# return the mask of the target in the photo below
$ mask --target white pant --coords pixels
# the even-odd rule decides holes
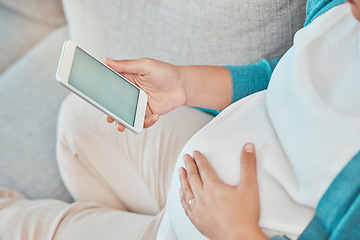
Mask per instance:
[[[30,201],[15,193],[7,190],[0,190],[0,240],[35,239],[78,239],[154,239],[161,221],[175,163],[182,148],[189,138],[212,119],[211,115],[190,107],[182,107],[162,117],[156,124],[138,136],[127,130],[125,133],[118,133],[113,124],[107,124],[105,115],[76,96],[72,95],[64,101],[61,109],[58,124],[57,156],[60,170],[64,183],[76,201],[73,205],[55,200],[44,200]]]

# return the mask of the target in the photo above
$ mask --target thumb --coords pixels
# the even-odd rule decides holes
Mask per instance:
[[[122,60],[114,60],[109,58],[105,58],[103,62],[115,71],[119,73],[138,74],[144,74],[148,73],[148,68],[147,68],[149,60],[148,62],[146,59]]]
[[[246,143],[243,147],[241,154],[240,160],[241,164],[240,181],[240,182],[239,186],[243,184],[257,183],[256,160],[256,158],[255,147],[253,143]]]

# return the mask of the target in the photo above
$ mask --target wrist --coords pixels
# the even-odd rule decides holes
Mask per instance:
[[[185,100],[184,101],[183,105],[188,106],[189,98],[189,87],[188,78],[187,67],[185,66],[177,66],[179,74],[179,76],[180,84],[181,84],[184,97]]]
[[[208,108],[218,110],[222,110],[231,104],[232,96],[232,80],[230,72],[228,71],[226,67],[218,66],[179,66],[180,78],[184,87],[184,93],[186,96],[186,100],[184,105],[188,106],[197,107]]]

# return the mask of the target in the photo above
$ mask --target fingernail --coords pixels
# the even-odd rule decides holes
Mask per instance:
[[[255,152],[255,148],[254,144],[250,143],[247,143],[245,146],[245,151],[249,153],[254,153]]]
[[[154,121],[157,121],[159,119],[159,115],[155,115],[154,117]]]
[[[114,60],[110,58],[106,57],[105,60],[107,61],[114,62]]]
[[[178,170],[179,177],[181,177],[181,174],[182,172],[180,167]]]
[[[182,191],[180,187],[179,191],[179,195],[181,199],[182,197]]]

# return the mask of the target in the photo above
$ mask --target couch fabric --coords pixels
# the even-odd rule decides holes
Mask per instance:
[[[66,22],[62,7],[60,0],[0,0],[0,27],[1,31],[0,38],[0,74],[34,46],[38,42],[53,31],[58,27]]]
[[[65,22],[65,18],[62,6],[61,0],[0,0],[0,4],[28,18],[38,22],[42,24],[55,27]]]
[[[7,58],[0,59],[1,68],[5,62],[10,66],[0,77],[0,187],[6,186],[20,191],[31,198],[56,198],[71,202],[71,198],[62,184],[58,171],[55,158],[56,120],[58,110],[62,100],[69,92],[55,82],[55,73],[63,41],[69,37],[101,60],[105,56],[115,58],[127,58],[150,57],[176,64],[242,64],[254,62],[261,57],[271,58],[280,56],[291,46],[293,34],[302,26],[305,18],[305,0],[290,1],[286,0],[269,1],[265,0],[215,0],[211,1],[169,0],[124,0],[120,1],[108,0],[99,1],[91,0],[62,0],[68,27],[59,27],[62,23],[61,5],[55,0],[0,0],[0,11],[9,11],[8,14],[16,14],[32,22],[56,28],[49,36],[44,37],[49,30],[38,30],[43,40],[33,48],[19,60],[13,64],[14,58],[8,60],[8,56],[22,44],[15,40],[22,36],[25,40],[32,39],[26,32],[32,32],[35,27],[14,21],[0,12],[0,28],[7,30],[7,36],[0,38],[0,53],[4,53]],[[35,40],[27,46],[34,44]]]
[[[176,64],[215,64],[219,65],[232,64],[244,64],[254,62],[263,57],[270,58],[282,56],[292,44],[292,38],[295,32],[304,25],[306,0],[289,1],[285,0],[255,0],[251,1],[243,0],[199,0],[195,1],[187,0],[140,0],[134,1],[126,0],[120,1],[104,0],[100,3],[96,1],[78,0],[63,0],[64,8],[69,25],[70,37],[79,44],[101,59],[106,56],[117,58],[129,58],[150,57]]]
[[[71,198],[63,185],[57,167],[55,155],[56,118],[62,99],[69,93],[55,81],[55,75],[63,41],[68,38],[66,27],[61,27],[39,43],[29,52],[0,76],[0,119],[1,123],[0,132],[0,187],[8,187],[19,191],[31,198],[55,198],[71,202]]]

